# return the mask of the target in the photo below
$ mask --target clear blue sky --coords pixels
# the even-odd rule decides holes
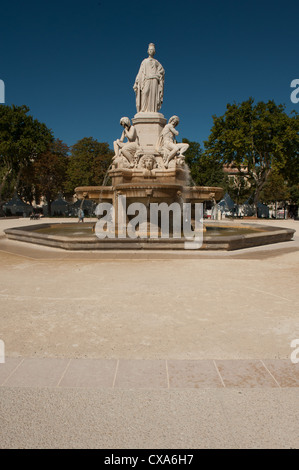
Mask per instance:
[[[156,59],[160,61],[166,71],[164,101],[161,111],[167,119],[176,113],[180,118],[179,140],[183,137],[200,142],[207,139],[212,125],[212,114],[223,115],[228,102],[240,102],[251,96],[256,100],[274,99],[276,103],[285,103],[288,112],[295,108],[299,113],[299,106],[290,102],[291,80],[299,78],[298,59],[299,1],[255,0],[248,1],[156,0],[147,1],[83,0],[11,0],[0,2],[0,79],[4,80],[6,88],[6,104],[28,105],[32,115],[52,129],[56,137],[71,145],[82,138],[91,136],[110,145],[121,133],[119,119],[123,116],[133,117],[136,112],[133,84],[141,62],[147,55],[148,42],[154,42],[156,46]]]

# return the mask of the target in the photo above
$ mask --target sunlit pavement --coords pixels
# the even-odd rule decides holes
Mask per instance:
[[[196,259],[193,254],[157,253],[145,260],[136,253],[75,253],[0,239],[0,296],[1,300],[0,339],[5,343],[5,363],[0,365],[0,448],[7,448],[238,448],[299,448],[299,364],[293,364],[291,342],[299,336],[298,299],[297,291],[299,268],[299,221],[287,220],[257,222],[297,229],[294,241],[232,252],[203,253]],[[25,219],[0,221],[0,237],[4,228],[47,222]]]

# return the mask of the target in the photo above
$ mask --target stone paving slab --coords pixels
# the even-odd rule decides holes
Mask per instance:
[[[252,388],[257,387],[275,387],[279,385],[275,378],[269,373],[261,361],[252,360],[252,361],[221,360],[216,362],[217,367],[221,376],[225,387],[248,387]]]
[[[294,364],[289,361],[285,360],[275,360],[265,359],[264,364],[275,379],[279,381],[280,387],[299,387],[299,364]]]
[[[223,381],[215,364],[215,361],[207,360],[167,360],[167,366],[169,381],[169,388],[187,388],[222,387],[224,386]]]
[[[17,387],[26,387],[30,386],[43,387],[50,387],[57,386],[66,369],[69,360],[62,358],[25,358],[7,378],[4,383],[8,386]]]
[[[112,359],[103,359],[99,360],[91,359],[71,359],[58,384],[61,387],[80,387],[103,388],[109,388],[113,387],[116,371],[117,361]]]
[[[290,388],[299,387],[299,364],[294,364],[289,360],[170,360],[86,359],[48,358],[6,358],[6,362],[0,365],[0,387],[41,387],[124,389],[161,389],[234,388]]]

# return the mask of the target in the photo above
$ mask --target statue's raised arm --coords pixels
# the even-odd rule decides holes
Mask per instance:
[[[165,71],[161,64],[154,58],[155,52],[155,47],[153,43],[150,43],[148,49],[149,57],[143,60],[136,78],[133,88],[136,94],[136,104],[137,112],[158,112],[162,105],[163,100],[164,84]]]

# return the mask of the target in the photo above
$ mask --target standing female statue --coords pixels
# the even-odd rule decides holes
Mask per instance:
[[[149,57],[143,60],[136,78],[133,88],[136,94],[136,104],[137,112],[158,112],[162,105],[163,100],[164,80],[165,72],[161,64],[154,58],[155,52],[155,45],[150,42],[148,49]]]

